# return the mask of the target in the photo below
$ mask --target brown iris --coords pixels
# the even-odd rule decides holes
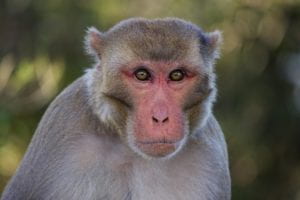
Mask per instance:
[[[178,69],[173,71],[169,74],[169,79],[173,81],[179,81],[183,80],[183,79],[185,76],[185,74],[182,70]]]
[[[145,69],[139,69],[134,72],[136,73],[134,73],[136,78],[141,81],[145,81],[150,80],[151,76],[151,74]]]

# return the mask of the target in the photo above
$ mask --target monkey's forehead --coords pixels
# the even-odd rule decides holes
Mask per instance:
[[[107,44],[120,45],[128,47],[135,54],[143,59],[156,60],[170,60],[179,59],[185,56],[189,52],[190,48],[195,46],[194,44],[200,45],[200,41],[202,34],[202,32],[200,28],[193,24],[177,18],[170,18],[150,20],[140,18],[131,19],[121,22],[112,28],[105,34],[106,36]]]

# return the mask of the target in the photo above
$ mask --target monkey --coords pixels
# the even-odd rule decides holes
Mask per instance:
[[[157,200],[229,200],[231,196],[231,182],[229,169],[227,147],[223,133],[212,111],[216,96],[215,76],[214,68],[215,62],[219,57],[222,38],[221,31],[205,32],[198,26],[190,22],[176,18],[160,18],[156,19],[132,18],[120,22],[105,32],[101,32],[93,27],[87,30],[85,41],[86,52],[94,59],[94,65],[57,96],[47,109],[38,126],[22,161],[14,176],[10,180],[3,193],[1,200]]]

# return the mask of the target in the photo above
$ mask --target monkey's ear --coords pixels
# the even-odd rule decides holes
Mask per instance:
[[[208,33],[205,33],[204,36],[201,37],[201,42],[207,52],[208,56],[213,59],[219,58],[220,55],[219,50],[220,52],[220,47],[223,42],[223,40],[222,33],[218,30]]]
[[[103,44],[103,34],[100,32],[94,27],[91,27],[87,29],[87,33],[85,37],[85,44],[86,52],[91,55],[98,57],[100,60],[101,54],[101,52]]]

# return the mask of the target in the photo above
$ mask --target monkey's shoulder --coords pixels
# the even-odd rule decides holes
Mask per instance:
[[[88,98],[87,87],[83,77],[80,77],[64,89],[53,101],[50,105],[49,108],[50,109],[54,107],[68,108],[73,107],[80,109],[83,106],[87,106],[88,102]]]
[[[40,122],[36,131],[35,135],[43,135],[45,136],[52,135],[50,136],[59,135],[62,137],[68,137],[74,133],[80,133],[85,132],[91,130],[95,130],[95,126],[98,122],[98,120],[93,113],[90,107],[87,89],[87,87],[82,76],[67,87],[55,98],[47,109],[42,118]]]

